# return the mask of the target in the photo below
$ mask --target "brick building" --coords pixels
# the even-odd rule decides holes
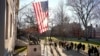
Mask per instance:
[[[96,27],[95,31],[96,29],[96,38],[99,38],[100,40],[100,27]]]

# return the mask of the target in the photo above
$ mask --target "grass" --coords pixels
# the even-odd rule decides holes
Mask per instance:
[[[66,41],[79,42],[90,44],[96,45],[100,46],[100,41],[96,41],[90,40],[89,41],[81,40],[82,39],[78,40],[77,38],[64,38],[63,40]],[[53,41],[58,42],[60,40],[61,40],[63,39],[61,37],[57,38],[58,37],[51,37],[52,40],[53,38]],[[49,37],[47,37],[43,39],[46,39],[44,40],[51,38]]]
[[[15,50],[14,56],[15,55],[16,55],[26,50],[28,48],[25,46],[21,46],[23,47],[17,47]]]
[[[100,42],[93,41],[89,40],[90,41],[80,40],[65,40],[68,41],[72,41],[85,43],[97,45],[100,45]]]
[[[67,38],[63,40],[68,41],[72,41],[85,43],[91,44],[98,45],[100,46],[100,41],[96,41],[90,40],[89,41],[81,40],[82,39],[78,40],[77,38]],[[62,40],[61,38],[57,38],[57,39]]]

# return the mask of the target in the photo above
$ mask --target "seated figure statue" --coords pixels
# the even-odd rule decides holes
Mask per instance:
[[[39,38],[32,35],[30,35],[29,38],[30,41],[32,41],[32,43],[36,45],[37,44],[39,44]]]

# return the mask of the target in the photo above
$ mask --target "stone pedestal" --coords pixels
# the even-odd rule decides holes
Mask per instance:
[[[28,48],[27,52],[27,56],[41,56],[41,46],[39,45],[28,45],[28,46],[27,50]]]

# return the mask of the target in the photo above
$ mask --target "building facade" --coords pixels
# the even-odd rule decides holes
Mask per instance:
[[[89,27],[88,25],[87,32],[88,38],[95,38],[96,37],[96,33],[95,29],[92,25],[92,23]]]
[[[96,32],[96,38],[99,38],[100,40],[100,26],[95,28]]]
[[[96,25],[95,29],[91,24],[89,27],[88,25],[88,38],[93,38],[100,39],[100,26],[97,27]]]
[[[16,21],[18,13],[19,5],[19,0],[0,0],[0,26],[1,24],[0,29],[0,45],[1,43],[0,50],[0,56],[12,56],[12,55],[14,48],[15,44],[16,34],[17,30],[16,32],[17,28],[17,26]]]

